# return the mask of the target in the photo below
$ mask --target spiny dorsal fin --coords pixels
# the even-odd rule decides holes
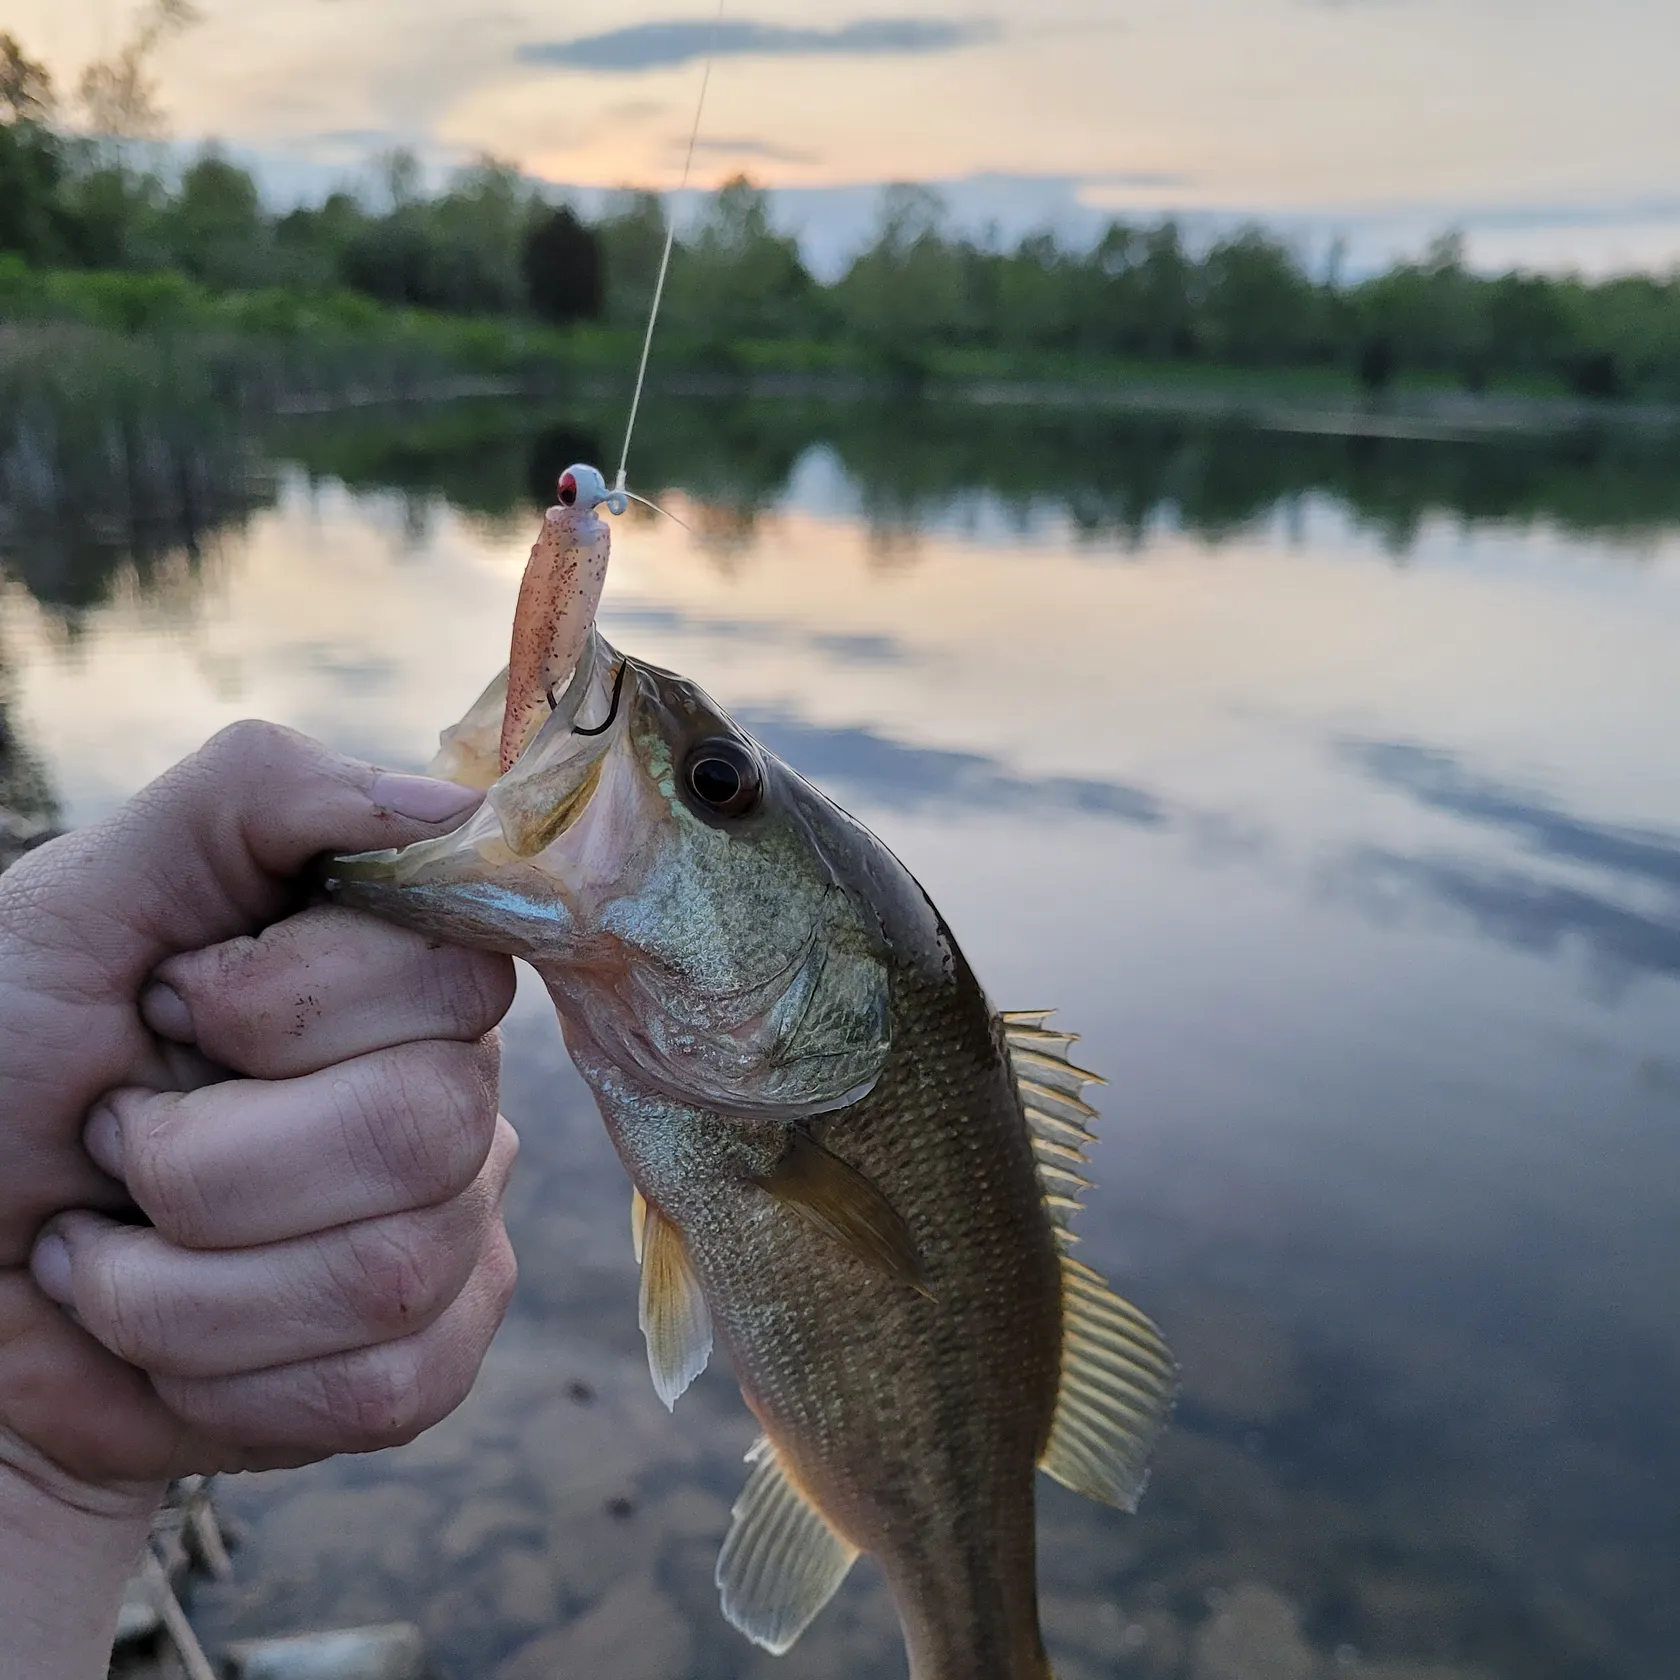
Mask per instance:
[[[656,1391],[669,1410],[708,1362],[713,1343],[711,1315],[676,1226],[638,1192],[632,1204],[634,1227],[637,1205],[643,1210],[638,1245],[641,1261],[641,1285],[638,1317],[646,1342],[650,1371]]]
[[[786,1475],[772,1442],[762,1436],[746,1456],[753,1469],[732,1510],[732,1522],[714,1571],[725,1617],[750,1640],[777,1655],[787,1651],[837,1590],[859,1552],[838,1535]]]
[[[1047,1473],[1070,1488],[1099,1501],[1129,1511],[1135,1510],[1147,1480],[1149,1456],[1169,1417],[1177,1389],[1177,1367],[1156,1326],[1147,1317],[1111,1292],[1097,1273],[1067,1255],[1063,1255],[1063,1345],[1061,1383],[1049,1443],[1039,1464]]]
[[[1079,1095],[1085,1085],[1102,1082],[1099,1076],[1075,1065],[1068,1054],[1079,1035],[1056,1031],[1044,1026],[1053,1010],[1000,1013],[999,1021],[1028,1128],[1055,1240],[1064,1251],[1079,1240],[1069,1224],[1080,1208],[1079,1194],[1091,1184],[1077,1169],[1087,1161],[1082,1148],[1096,1137],[1086,1124],[1098,1112]]]
[[[920,1260],[905,1221],[872,1181],[797,1128],[791,1130],[787,1151],[774,1169],[757,1182],[770,1194],[863,1262],[927,1296]]]
[[[1177,1388],[1177,1367],[1155,1324],[1108,1289],[1100,1275],[1065,1252],[1077,1239],[1068,1224],[1090,1182],[1074,1169],[1086,1161],[1082,1146],[1095,1139],[1086,1123],[1097,1113],[1080,1095],[1084,1085],[1102,1081],[1072,1062],[1068,1051],[1078,1036],[1046,1028],[1050,1010],[1001,1014],[1000,1019],[1055,1237],[1062,1252],[1063,1338],[1061,1383],[1050,1438],[1040,1466],[1064,1485],[1107,1504],[1133,1511],[1145,1485],[1149,1455],[1169,1416]]]

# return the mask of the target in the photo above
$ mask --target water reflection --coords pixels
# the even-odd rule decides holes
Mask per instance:
[[[1632,438],[1466,446],[1282,435],[1061,415],[655,403],[635,476],[701,531],[646,517],[620,523],[605,628],[625,648],[688,673],[879,831],[928,886],[1002,1006],[1060,1004],[1088,1062],[1111,1076],[1083,1251],[1165,1322],[1186,1363],[1186,1396],[1139,1518],[1043,1490],[1043,1605],[1059,1676],[1443,1680],[1667,1676],[1680,1635],[1671,1491],[1680,1475],[1668,1401],[1680,1379],[1680,1242],[1672,1189],[1680,1163],[1680,783],[1663,775],[1680,698],[1680,474]],[[523,1271],[512,1323],[463,1414],[402,1454],[243,1482],[232,1495],[254,1531],[239,1583],[206,1606],[220,1631],[416,1616],[446,1676],[848,1676],[903,1673],[880,1582],[863,1568],[787,1660],[748,1651],[718,1619],[710,1574],[752,1429],[723,1372],[709,1371],[671,1420],[652,1399],[637,1338],[624,1180],[539,996],[525,994],[510,1024],[504,1104],[526,1139],[510,1209]],[[612,424],[583,404],[571,415],[472,405],[298,428],[269,501],[223,533],[215,562],[99,574],[74,625],[14,588],[0,624],[18,727],[82,821],[234,715],[262,712],[389,763],[415,765],[500,659],[538,495],[566,460],[599,455]]]

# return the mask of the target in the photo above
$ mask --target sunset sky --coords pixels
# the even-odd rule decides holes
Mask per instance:
[[[1605,268],[1680,258],[1680,5],[1664,0],[1009,0],[873,12],[828,0],[727,0],[695,168],[702,185],[742,170],[787,192],[782,211],[821,245],[855,233],[869,196],[833,190],[903,177],[953,183],[952,200],[967,219],[1090,225],[1099,211],[1260,217],[1312,240],[1340,230],[1374,258],[1383,244],[1414,249],[1435,229],[1463,225],[1478,260]],[[592,8],[532,0],[202,0],[203,22],[160,55],[161,100],[181,138],[219,137],[256,157],[274,193],[318,191],[386,146],[409,143],[438,168],[488,150],[557,185],[675,185],[715,7],[667,1]],[[8,0],[7,23],[68,87],[87,58],[121,40],[134,14],[124,0]]]

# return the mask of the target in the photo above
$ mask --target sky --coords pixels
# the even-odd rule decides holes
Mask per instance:
[[[1197,228],[1259,218],[1317,251],[1342,236],[1362,264],[1420,249],[1433,232],[1460,226],[1477,263],[1605,270],[1680,262],[1680,7],[1671,0],[894,0],[724,0],[640,0],[612,9],[538,0],[200,0],[203,21],[159,56],[160,98],[180,139],[219,138],[256,164],[275,197],[316,196],[393,144],[411,145],[439,171],[486,151],[560,187],[676,186],[710,40],[716,45],[692,179],[706,187],[742,171],[777,190],[778,213],[828,269],[867,234],[877,184],[907,178],[940,184],[964,225],[1090,233],[1109,215],[1181,215]],[[134,15],[133,0],[6,0],[7,26],[70,87],[89,55],[121,41]]]

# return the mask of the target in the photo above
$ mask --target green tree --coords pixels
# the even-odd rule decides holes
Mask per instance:
[[[525,235],[522,260],[527,299],[534,312],[546,320],[561,324],[599,318],[603,303],[602,255],[599,238],[567,206],[535,212]]]
[[[1330,352],[1324,301],[1292,251],[1254,226],[1213,244],[1202,263],[1200,323],[1197,338],[1204,351],[1213,358],[1239,364],[1294,364],[1315,362]]]
[[[13,35],[0,33],[0,252],[12,252],[35,264],[53,261],[63,255],[62,222],[57,196],[65,168],[64,146],[49,125],[53,102],[50,78],[44,67],[28,59]]]
[[[162,233],[175,267],[215,288],[227,288],[256,284],[267,278],[271,235],[256,183],[250,174],[214,147],[207,147],[183,174],[179,188],[162,215]]]
[[[672,325],[692,343],[716,351],[726,350],[745,340],[794,335],[808,324],[814,283],[801,262],[796,240],[776,233],[770,223],[767,194],[744,177],[736,177],[712,198],[700,226],[676,256],[666,302]]]
[[[605,312],[608,321],[616,327],[633,329],[645,326],[653,297],[657,275],[667,236],[667,226],[660,198],[652,192],[627,192],[616,196],[595,229],[601,247]]]
[[[923,186],[895,183],[882,194],[876,238],[856,259],[836,287],[836,301],[846,327],[889,373],[913,382],[926,376],[937,348],[961,330],[967,294],[965,267],[960,254],[942,236],[944,208],[939,196]]]

